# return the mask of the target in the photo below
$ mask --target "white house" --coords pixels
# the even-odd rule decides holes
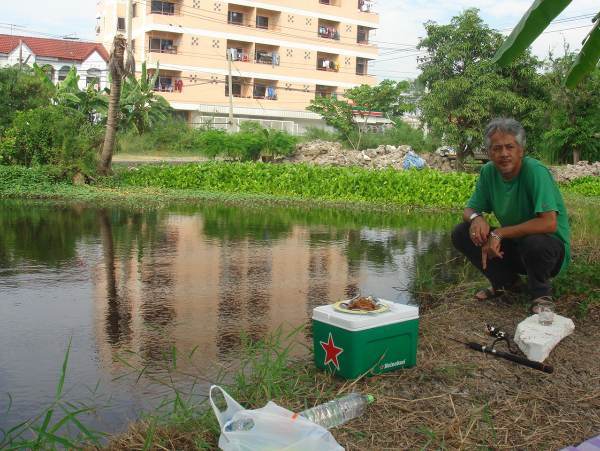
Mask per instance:
[[[98,43],[64,39],[56,39],[0,34],[0,66],[25,64],[31,66],[35,63],[42,67],[46,67],[54,83],[64,80],[71,67],[75,66],[80,77],[79,86],[83,88],[91,83],[103,89],[107,84],[108,80],[107,73],[107,66],[109,55],[103,45]]]

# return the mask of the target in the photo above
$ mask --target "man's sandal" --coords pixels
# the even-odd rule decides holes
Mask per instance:
[[[504,295],[505,291],[501,289],[496,290],[491,287],[487,287],[477,291],[474,296],[475,300],[482,301],[494,299],[500,297]],[[478,295],[483,294],[482,297]]]
[[[530,309],[530,313],[535,314],[539,313],[542,306],[549,307],[554,311],[555,303],[551,296],[542,296],[533,300]]]

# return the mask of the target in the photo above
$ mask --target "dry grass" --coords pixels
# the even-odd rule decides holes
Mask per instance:
[[[555,373],[550,375],[472,351],[454,342],[447,340],[447,336],[483,342],[489,340],[484,334],[484,322],[490,322],[512,331],[527,312],[523,303],[492,302],[476,303],[468,298],[475,286],[463,285],[423,299],[417,364],[415,368],[362,379],[358,381],[344,381],[315,370],[311,362],[294,363],[289,376],[298,380],[305,394],[304,399],[276,399],[278,403],[293,410],[302,410],[307,400],[315,404],[328,400],[333,395],[355,390],[375,395],[376,401],[366,415],[332,432],[341,445],[350,450],[419,449],[558,449],[571,444],[576,444],[598,433],[600,422],[600,330],[597,326],[600,313],[600,306],[595,304],[585,319],[576,321],[576,331],[555,349],[547,362],[555,366]],[[216,448],[217,436],[213,428],[206,428],[206,417],[193,426],[189,424],[182,428],[153,428],[153,444],[146,449],[181,449]],[[116,438],[107,449],[116,450],[145,449],[150,424],[133,424],[129,433]],[[565,299],[558,311],[568,314],[573,306]]]

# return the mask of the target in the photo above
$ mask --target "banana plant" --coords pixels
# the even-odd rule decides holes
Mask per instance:
[[[493,60],[501,66],[507,66],[532,43],[571,2],[571,0],[535,0],[508,37],[497,51]],[[585,76],[594,70],[600,58],[600,12],[591,20],[594,24],[590,32],[583,41],[583,46],[578,56],[570,69],[565,81],[565,85],[570,88],[574,88]]]
[[[144,62],[141,69],[141,75],[139,79],[132,75],[126,78],[123,82],[120,106],[121,112],[121,121],[120,128],[124,130],[135,128],[139,134],[143,133],[154,125],[167,119],[172,110],[167,100],[163,97],[155,93],[154,88],[158,78],[159,72],[159,68],[158,63],[155,73],[150,75],[147,70],[146,63]]]
[[[76,67],[71,67],[65,79],[55,85],[48,77],[45,69],[35,64],[33,66],[34,72],[51,93],[51,98],[53,103],[59,105],[68,107],[79,111],[87,116],[91,123],[98,119],[98,115],[105,116],[107,111],[108,100],[106,95],[102,91],[95,89],[91,84],[82,90],[79,86],[80,77],[77,73]]]

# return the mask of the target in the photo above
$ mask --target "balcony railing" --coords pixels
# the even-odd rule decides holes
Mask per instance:
[[[277,100],[277,95],[276,88],[271,86],[272,87],[262,86],[256,86],[253,92],[253,98],[256,99],[273,100]]]
[[[237,51],[232,54],[232,61],[241,62],[254,62],[260,64],[266,64],[274,66],[280,65],[280,57],[278,53],[274,52],[257,51],[253,54],[249,52],[241,52]]]
[[[341,39],[340,38],[339,32],[335,28],[326,26],[320,26],[322,25],[319,26],[318,35],[319,37],[337,40]]]
[[[324,59],[318,59],[316,68],[317,70],[326,71],[339,72],[339,65],[336,61],[332,60]]]
[[[177,46],[171,46],[167,47],[160,48],[154,47],[150,47],[148,52],[159,53],[177,54]]]
[[[159,92],[176,92],[181,93],[183,89],[183,80],[175,78],[164,77],[160,77],[157,82],[153,88],[154,91]]]

